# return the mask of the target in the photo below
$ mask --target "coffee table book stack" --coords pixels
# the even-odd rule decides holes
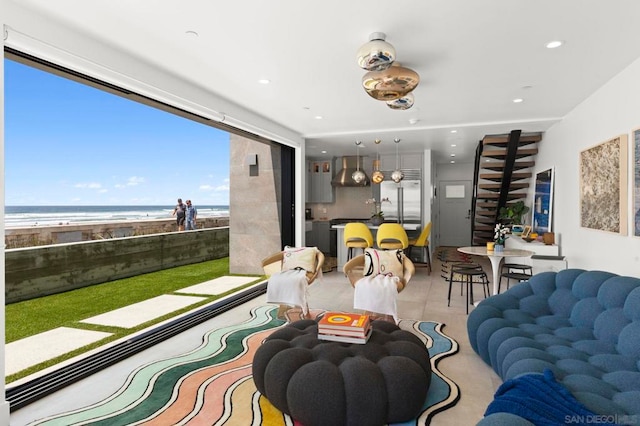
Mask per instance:
[[[369,338],[372,330],[370,316],[361,314],[350,313],[328,312],[318,321],[318,339],[332,341],[347,343],[365,344]]]

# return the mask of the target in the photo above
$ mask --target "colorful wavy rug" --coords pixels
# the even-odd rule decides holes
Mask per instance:
[[[258,393],[252,380],[251,369],[253,355],[265,337],[286,323],[276,318],[277,309],[272,306],[262,306],[252,310],[250,319],[243,323],[212,331],[203,337],[203,345],[188,353],[144,365],[133,371],[119,390],[103,401],[71,412],[63,413],[36,421],[31,425],[162,425],[297,425],[290,417],[280,412]],[[443,324],[425,321],[401,320],[400,327],[414,333],[424,341],[430,352],[433,374],[431,383],[424,409],[417,419],[401,425],[427,425],[434,414],[455,405],[459,398],[459,387],[438,370],[437,365],[440,360],[457,352],[459,344],[442,332]]]

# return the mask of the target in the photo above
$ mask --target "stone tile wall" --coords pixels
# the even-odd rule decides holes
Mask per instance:
[[[230,197],[229,216],[230,233],[229,242],[230,272],[236,274],[262,274],[261,260],[271,254],[281,250],[280,212],[281,206],[280,182],[281,178],[280,148],[277,144],[257,141],[230,133]],[[257,166],[246,165],[247,156],[257,154]]]

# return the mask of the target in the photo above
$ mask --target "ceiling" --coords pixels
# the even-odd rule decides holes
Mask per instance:
[[[406,152],[431,149],[437,163],[472,162],[475,146],[484,135],[506,133],[516,128],[528,133],[547,130],[640,55],[640,32],[637,25],[640,3],[636,0],[597,1],[593,0],[404,0],[396,1],[326,0],[313,2],[296,0],[177,1],[83,0],[23,0],[16,3],[85,33],[107,45],[137,56],[147,62],[294,131],[307,140],[307,156],[355,155],[355,140],[363,140],[362,154],[375,151],[373,140],[381,138],[380,153],[395,153],[394,138],[401,138],[400,149]],[[376,31],[384,32],[397,52],[397,61],[421,74],[421,83],[414,92],[416,104],[407,111],[396,111],[369,97],[360,86],[365,71],[356,65],[356,51]],[[565,42],[556,50],[544,47],[552,39]],[[270,84],[259,84],[259,79],[270,79]]]

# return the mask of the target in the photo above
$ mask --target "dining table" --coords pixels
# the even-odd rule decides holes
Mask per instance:
[[[509,249],[505,248],[499,251],[493,250],[488,250],[486,246],[469,246],[467,247],[461,247],[457,248],[457,251],[467,254],[472,255],[488,257],[491,263],[492,271],[492,279],[493,289],[492,294],[494,295],[498,294],[498,285],[500,277],[500,271],[503,260],[508,257],[529,257],[535,253],[531,251],[520,249]]]

